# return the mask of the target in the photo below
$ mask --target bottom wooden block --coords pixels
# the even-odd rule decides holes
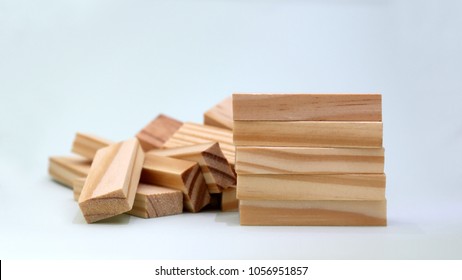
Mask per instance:
[[[223,190],[222,195],[221,205],[221,209],[223,212],[227,212],[238,211],[239,209],[239,200],[237,199],[236,190],[236,189],[237,188],[234,187]]]
[[[133,207],[127,214],[144,218],[152,218],[183,213],[183,195],[181,191],[158,186],[151,185],[140,183],[138,186]],[[85,178],[78,178],[73,182],[74,200],[78,201],[81,192],[85,182]]]
[[[386,226],[387,220],[386,200],[372,201],[272,201],[240,200],[240,221],[241,225],[280,226],[294,226],[298,225],[303,226]]]

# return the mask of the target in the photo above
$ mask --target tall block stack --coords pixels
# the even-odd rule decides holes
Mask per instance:
[[[380,94],[233,94],[234,143],[236,147],[237,198],[240,202],[240,221],[242,225],[300,225],[365,226],[385,226],[387,222],[386,211],[384,161],[382,113],[382,99]]]

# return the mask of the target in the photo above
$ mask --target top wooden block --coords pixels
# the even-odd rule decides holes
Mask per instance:
[[[182,126],[182,122],[165,115],[160,114],[136,135],[144,151],[147,151],[161,148],[164,143]]]
[[[237,93],[233,95],[233,117],[235,121],[341,121],[382,121],[382,99],[381,94],[241,94]]]

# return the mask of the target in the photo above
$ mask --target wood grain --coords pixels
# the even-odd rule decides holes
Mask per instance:
[[[292,175],[271,174],[273,175],[238,175],[238,190],[237,197],[242,200],[385,200],[385,193],[386,179],[385,174],[346,174],[324,175],[308,175],[302,174]]]
[[[228,97],[204,113],[204,124],[206,125],[233,130],[233,106],[232,97]]]
[[[267,147],[245,146],[238,146],[236,149],[236,170],[237,174],[328,174],[351,173],[384,173],[384,148],[322,148],[300,147]]]
[[[76,179],[82,177],[86,177],[90,169],[91,164],[90,160],[79,157],[63,156],[53,156],[49,158],[49,173],[52,178],[56,181],[62,184],[67,187],[72,188],[73,182]]]
[[[308,121],[292,122],[252,121],[235,121],[234,126],[234,144],[237,146],[295,146],[318,147],[357,147],[359,148],[382,147],[382,122],[312,122]]]
[[[148,154],[171,157],[190,161],[197,162],[201,168],[206,183],[208,187],[209,193],[221,193],[221,190],[236,185],[236,177],[229,163],[225,157],[218,143],[207,143],[203,144],[198,144],[190,146],[157,150],[153,150]]]
[[[233,94],[233,102],[234,120],[280,121],[378,121],[382,121],[382,98],[380,94]]]
[[[89,159],[93,159],[97,151],[102,148],[103,148],[115,143],[113,141],[100,137],[90,134],[83,133],[77,132],[72,147],[72,152],[82,156]]]
[[[281,226],[294,226],[298,225],[311,226],[386,226],[387,222],[386,213],[386,201],[366,201],[364,200],[356,201],[263,201],[240,200],[240,219],[241,225]]]
[[[231,212],[238,211],[239,209],[239,200],[237,199],[236,192],[236,188],[229,188],[225,190],[223,190],[222,194],[221,207],[221,211],[226,212]]]
[[[173,148],[213,142],[218,142],[225,156],[230,164],[234,167],[235,157],[235,147],[233,144],[233,132],[229,130],[210,126],[192,123],[184,123],[182,127],[164,144],[163,148]]]
[[[187,211],[193,212],[197,212],[209,203],[210,199],[210,195],[204,178],[201,172],[199,165],[195,162],[160,156],[149,153],[146,156],[141,177],[141,181],[144,183],[166,187],[182,191],[184,196],[184,206]]]
[[[144,218],[153,218],[182,213],[183,207],[183,196],[182,192],[177,190],[151,185],[140,183],[137,188],[133,207],[127,214]],[[73,189],[74,193],[74,199],[78,201],[86,178],[79,178],[74,181]]]
[[[131,210],[133,205],[137,186],[139,182],[144,158],[144,154],[137,139],[133,138],[124,142],[113,144],[105,148],[98,150],[93,161],[79,199],[79,206],[87,222],[91,223],[117,215]]]
[[[182,122],[168,116],[160,114],[136,135],[144,151],[147,151],[160,148],[181,126]]]

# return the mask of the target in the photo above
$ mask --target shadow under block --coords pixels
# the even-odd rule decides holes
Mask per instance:
[[[233,110],[232,97],[228,97],[204,113],[204,124],[206,125],[223,128],[233,130]]]
[[[182,212],[183,208],[183,195],[181,191],[157,186],[140,183],[137,188],[133,207],[127,214],[143,218],[152,218],[183,213]],[[80,178],[74,181],[73,189],[74,195],[74,200],[78,201],[86,178]]]
[[[376,201],[289,201],[262,201],[240,200],[240,221],[241,225],[280,226],[379,226],[386,226],[387,222],[386,207],[386,200]]]
[[[200,144],[182,147],[157,150],[150,151],[149,154],[152,154],[160,156],[165,156],[180,159],[197,162],[201,168],[204,177],[210,193],[221,193],[221,190],[236,185],[236,177],[229,163],[222,152],[218,143],[207,143],[205,144]]]
[[[234,167],[235,155],[235,147],[233,143],[233,133],[231,130],[225,129],[204,125],[192,123],[184,123],[182,127],[163,145],[163,148],[173,148],[213,142],[218,142],[225,156],[230,164]]]
[[[87,222],[91,223],[117,215],[131,210],[134,202],[136,190],[139,182],[144,159],[144,153],[141,148],[137,139],[133,138],[124,142],[113,144],[105,148],[98,150],[92,163],[90,170],[79,198],[79,206]]]
[[[90,160],[78,157],[64,156],[55,156],[49,158],[49,173],[52,178],[56,181],[72,189],[73,181],[76,179],[82,177],[86,177],[90,169],[91,164]]]
[[[141,181],[144,183],[166,187],[182,191],[184,198],[184,205],[185,209],[191,212],[197,212],[210,202],[210,195],[202,173],[198,164],[194,162],[171,158],[147,153],[145,159],[141,176]]]
[[[300,147],[267,147],[245,146],[238,146],[236,149],[236,170],[237,174],[332,174],[355,173],[384,173],[384,148],[322,148]]]
[[[160,148],[182,125],[182,122],[165,115],[160,114],[136,135],[144,151],[147,151]]]
[[[221,211],[226,212],[238,211],[239,209],[239,200],[237,199],[236,192],[236,188],[229,188],[225,190],[223,190],[222,194],[221,207]]]
[[[382,147],[382,138],[383,131],[382,126],[382,122],[339,122],[317,121],[313,122],[309,121],[289,122],[257,121],[234,121],[234,144],[237,146],[288,146],[329,147],[357,147],[359,148]]]
[[[379,122],[382,121],[382,99],[380,94],[233,94],[233,102],[234,120],[252,121],[256,120],[263,121],[375,121]]]
[[[78,132],[75,137],[72,148],[72,152],[82,156],[88,159],[92,159],[95,157],[96,153],[99,149],[103,148],[115,143],[115,142],[96,136],[89,134],[82,133]]]
[[[386,178],[385,174],[347,174],[325,175],[308,175],[302,174],[298,175],[279,175],[252,175],[238,175],[238,184],[237,197],[241,200],[385,200],[385,194]]]

